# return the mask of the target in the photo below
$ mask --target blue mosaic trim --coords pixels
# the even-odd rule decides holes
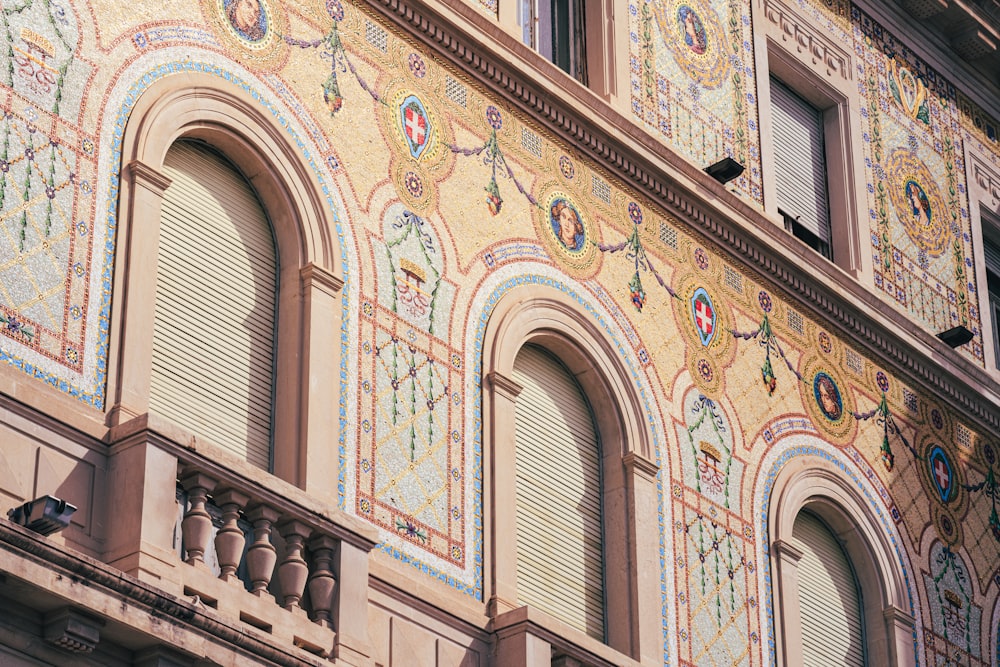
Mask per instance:
[[[897,561],[902,572],[910,608],[916,610],[909,574],[902,557],[901,548],[896,539],[879,502],[871,495],[863,482],[848,465],[839,458],[817,446],[803,445],[791,448],[783,453],[774,463],[766,478],[761,500],[762,506],[760,521],[760,537],[764,554],[763,571],[765,586],[765,594],[764,598],[767,618],[767,643],[771,664],[776,664],[776,644],[774,636],[774,618],[772,580],[770,568],[770,559],[768,517],[772,488],[778,472],[794,458],[801,456],[817,456],[833,464],[851,480],[866,499],[878,518],[896,553]],[[919,667],[919,648],[916,625],[912,634],[915,666]]]
[[[271,114],[292,140],[315,175],[332,215],[340,248],[341,266],[344,282],[341,304],[339,421],[339,470],[338,479],[339,505],[343,510],[346,485],[346,448],[345,437],[347,417],[348,372],[347,367],[348,333],[350,320],[349,297],[351,276],[347,259],[347,246],[342,219],[331,190],[305,143],[280,111],[261,93],[237,75],[210,63],[190,61],[161,64],[145,73],[128,91],[116,118],[112,137],[108,199],[107,236],[104,251],[102,275],[102,299],[100,309],[97,369],[99,373],[99,387],[105,387],[115,237],[117,226],[122,142],[127,121],[133,108],[143,93],[154,83],[167,76],[195,72],[215,76],[247,93]],[[103,407],[103,393],[92,403],[97,407]]]

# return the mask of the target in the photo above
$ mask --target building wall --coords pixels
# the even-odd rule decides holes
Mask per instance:
[[[11,506],[49,492],[82,507],[58,542],[107,563],[127,557],[118,523],[130,509],[107,501],[113,427],[131,417],[129,348],[149,335],[124,324],[144,307],[123,296],[150,275],[121,273],[147,218],[129,209],[127,134],[152,98],[193,85],[224,92],[267,120],[322,210],[323,240],[299,239],[298,267],[321,264],[342,283],[330,303],[329,329],[311,332],[314,363],[333,370],[311,396],[334,427],[275,444],[331,465],[277,464],[276,474],[327,508],[352,515],[377,531],[367,625],[376,664],[485,665],[491,661],[490,611],[496,541],[509,538],[495,516],[510,509],[491,502],[494,406],[485,398],[491,328],[510,303],[556,300],[578,316],[581,329],[611,351],[636,397],[633,407],[656,471],[650,502],[637,508],[635,522],[655,536],[656,651],[642,650],[642,664],[762,664],[776,660],[772,501],[789,469],[828,470],[858,494],[858,507],[887,545],[913,627],[911,652],[918,663],[1000,664],[1000,528],[986,476],[1000,470],[992,433],[997,401],[990,326],[981,319],[980,207],[996,208],[990,187],[1000,180],[995,120],[982,108],[990,94],[962,88],[929,65],[920,45],[892,34],[861,8],[844,2],[629,2],[615,40],[628,71],[605,101],[549,71],[511,38],[510,9],[496,4],[432,5],[463,31],[489,30],[516,73],[539,67],[559,81],[536,84],[581,115],[629,129],[618,141],[647,156],[671,183],[775,255],[792,273],[767,273],[612,165],[593,160],[592,152],[369,6],[339,1],[264,2],[260,24],[238,27],[221,3],[87,3],[50,1],[3,9],[8,50],[3,51],[0,260],[4,412],[0,456],[0,496]],[[778,238],[766,86],[768,62],[782,58],[846,99],[853,248],[842,271],[810,268],[819,259]],[[877,297],[858,307],[876,333],[863,340],[824,306],[852,279]],[[908,358],[941,365],[968,385],[986,377],[975,413],[914,370]],[[748,167],[727,189],[708,184],[700,169],[726,154]],[[976,335],[969,347],[951,353],[928,336],[961,323]],[[685,43],[676,17],[682,4],[699,16],[705,44]],[[562,238],[554,211],[562,202],[574,209],[584,231]],[[915,217],[905,198],[907,182],[919,183],[930,205],[930,218]],[[819,291],[807,297],[796,285],[818,273]],[[881,336],[905,351],[893,359],[873,340]],[[948,483],[935,481],[935,459],[948,466]],[[185,445],[211,455],[213,444],[191,439]],[[944,590],[962,601],[957,622]]]

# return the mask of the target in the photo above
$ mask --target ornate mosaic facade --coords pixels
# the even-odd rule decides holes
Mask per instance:
[[[340,0],[261,1],[249,9],[236,0],[203,0],[141,22],[128,9],[54,0],[3,7],[8,48],[0,57],[0,222],[0,359],[95,410],[107,409],[113,274],[122,255],[118,230],[122,135],[132,110],[152,82],[197,71],[249,96],[299,150],[335,219],[344,280],[339,330],[326,343],[342,359],[338,385],[340,432],[329,437],[339,456],[329,475],[343,509],[377,528],[380,549],[420,582],[484,603],[484,514],[491,512],[484,489],[483,335],[498,300],[528,285],[565,294],[619,355],[642,399],[640,421],[651,431],[657,476],[664,665],[759,665],[775,659],[767,504],[775,477],[791,460],[825,460],[861,491],[896,554],[916,617],[914,648],[920,664],[1000,664],[999,449],[993,437],[946,401],[861,345],[772,280],[750,270],[603,165],[594,163],[539,122],[356,4]],[[866,210],[861,233],[872,258],[872,290],[929,333],[964,324],[976,335],[966,355],[983,367],[982,289],[976,284],[966,160],[971,147],[998,163],[996,121],[903,43],[855,5],[798,1],[795,8],[827,28],[826,36],[856,58],[853,79],[860,97]],[[747,0],[629,1],[629,105],[634,120],[651,137],[698,168],[730,155],[748,167],[731,187],[756,212],[765,205],[757,92],[768,76],[756,71],[754,25],[761,21]]]

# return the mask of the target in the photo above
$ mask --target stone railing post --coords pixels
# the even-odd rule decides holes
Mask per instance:
[[[216,480],[200,472],[193,472],[186,475],[180,480],[180,484],[188,494],[190,509],[186,512],[182,521],[182,533],[187,563],[199,567],[207,567],[204,560],[204,556],[210,544],[212,529],[212,520],[206,509],[207,496],[215,488]]]
[[[275,548],[270,541],[270,536],[273,525],[279,515],[277,511],[267,506],[258,504],[246,513],[246,517],[253,524],[254,541],[247,553],[247,563],[251,584],[250,592],[259,597],[272,597],[268,591],[268,587],[272,578],[277,557]]]
[[[278,574],[283,606],[287,609],[294,612],[303,612],[300,604],[308,578],[308,566],[303,556],[304,542],[311,532],[309,527],[297,520],[287,520],[278,525],[278,530],[285,542],[285,555],[278,569]]]
[[[309,548],[312,554],[313,566],[308,583],[308,587],[313,613],[313,619],[317,624],[333,628],[332,615],[332,609],[337,583],[333,570],[334,551],[338,543],[329,535],[317,534],[309,542]]]
[[[241,583],[236,573],[242,559],[246,540],[243,531],[238,524],[240,513],[249,501],[249,495],[233,489],[228,489],[215,495],[215,502],[221,507],[223,524],[216,535],[215,542],[216,553],[221,570],[219,578],[230,583]]]

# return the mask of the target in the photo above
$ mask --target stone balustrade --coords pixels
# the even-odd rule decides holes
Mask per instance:
[[[207,614],[270,637],[277,644],[309,652],[314,658],[333,659],[344,665],[371,665],[371,644],[367,633],[368,557],[378,535],[374,528],[278,478],[188,439],[177,429],[159,425],[151,414],[134,423],[117,427],[112,466],[119,476],[115,503],[143,508],[137,517],[121,523],[106,560],[128,573],[193,602]]]

